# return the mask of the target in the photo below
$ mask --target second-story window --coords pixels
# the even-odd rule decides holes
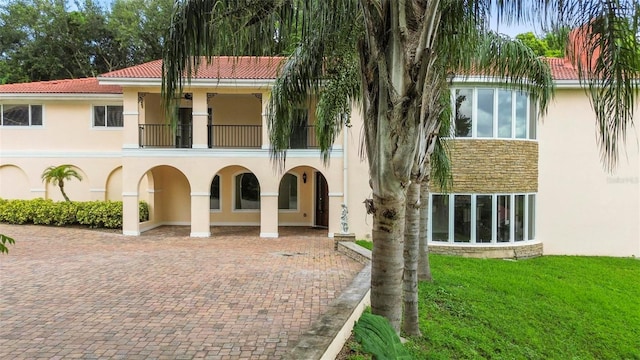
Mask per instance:
[[[105,105],[97,105],[93,107],[93,127],[123,127],[123,106]]]
[[[3,126],[42,126],[43,122],[43,116],[42,105],[14,104],[0,104],[0,124]]]
[[[458,88],[452,90],[452,101],[454,113],[452,135],[458,138],[487,138],[510,139],[536,139],[536,120],[535,106],[528,93],[506,89],[486,88]]]

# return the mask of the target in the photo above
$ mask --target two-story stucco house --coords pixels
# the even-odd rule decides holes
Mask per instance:
[[[122,200],[124,205],[123,234],[135,236],[149,229],[167,224],[190,226],[191,237],[215,237],[216,225],[259,225],[261,238],[277,237],[279,226],[325,227],[329,237],[340,232],[341,204],[349,208],[349,231],[364,239],[370,235],[372,220],[361,203],[370,196],[367,161],[360,158],[362,118],[354,110],[350,128],[345,128],[334,143],[328,164],[323,163],[315,142],[313,102],[309,104],[307,123],[300,126],[291,139],[284,169],[275,166],[270,157],[265,110],[281,58],[221,58],[201,68],[185,89],[175,114],[178,121],[171,125],[161,104],[162,63],[155,61],[105,74],[96,78],[0,85],[0,198],[60,198],[56,189],[44,186],[39,176],[48,165],[72,164],[85,180],[70,182],[66,189],[73,200]],[[538,253],[628,256],[640,256],[640,213],[638,129],[631,128],[616,174],[607,174],[602,168],[595,139],[595,121],[588,99],[579,85],[575,70],[562,59],[551,59],[551,65],[557,87],[556,97],[545,117],[538,117],[528,95],[501,88],[495,79],[469,77],[455,82],[451,100],[458,102],[454,133],[449,141],[454,174],[454,186],[447,195],[434,190],[430,198],[429,236],[433,251],[478,254],[482,256],[527,255]],[[148,201],[152,213],[148,222],[138,223],[138,201]]]

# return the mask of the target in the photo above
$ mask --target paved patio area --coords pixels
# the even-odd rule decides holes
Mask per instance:
[[[326,238],[326,230],[280,228],[281,237],[277,239],[259,239],[257,228],[212,228],[213,237],[201,239],[188,237],[187,227],[165,227],[153,230],[138,237],[125,237],[117,233],[79,229],[0,225],[0,232],[16,238],[16,244],[11,246],[9,255],[0,255],[0,359],[76,358],[89,359],[279,359],[287,353],[306,329],[327,309],[327,305],[341,293],[364,266],[333,250],[333,240]]]

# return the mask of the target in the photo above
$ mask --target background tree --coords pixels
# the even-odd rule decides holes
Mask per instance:
[[[77,171],[73,169],[71,165],[61,165],[57,166],[51,166],[44,170],[41,176],[43,182],[47,185],[51,182],[54,186],[58,186],[65,200],[65,201],[69,202],[70,200],[64,190],[65,182],[75,178],[81,181],[82,179],[81,175]]]
[[[0,5],[0,83],[7,83],[87,77],[161,58],[165,38],[164,33],[168,30],[173,0],[115,0],[110,8],[104,7],[104,1],[85,0],[81,2],[66,0],[10,0]]]
[[[521,41],[537,55],[540,56],[556,58],[561,58],[565,56],[565,51],[570,28],[565,26],[553,29],[543,34],[541,38],[538,37],[532,32],[523,33],[516,35],[516,39]]]

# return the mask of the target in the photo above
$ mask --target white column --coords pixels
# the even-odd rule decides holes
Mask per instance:
[[[138,193],[136,192],[123,192],[122,196],[123,204],[123,235],[132,236],[139,236],[140,234],[139,224]]]
[[[265,193],[267,192],[261,194],[260,215],[260,237],[265,238],[278,238],[278,193]]]
[[[207,125],[208,121],[208,114],[207,93],[204,91],[194,91],[192,94],[193,98],[192,117],[193,121],[192,126],[193,141],[192,148],[208,148],[207,137],[207,133],[208,129]]]
[[[191,230],[190,237],[207,237],[211,236],[210,227],[209,196],[209,192],[191,192]]]

